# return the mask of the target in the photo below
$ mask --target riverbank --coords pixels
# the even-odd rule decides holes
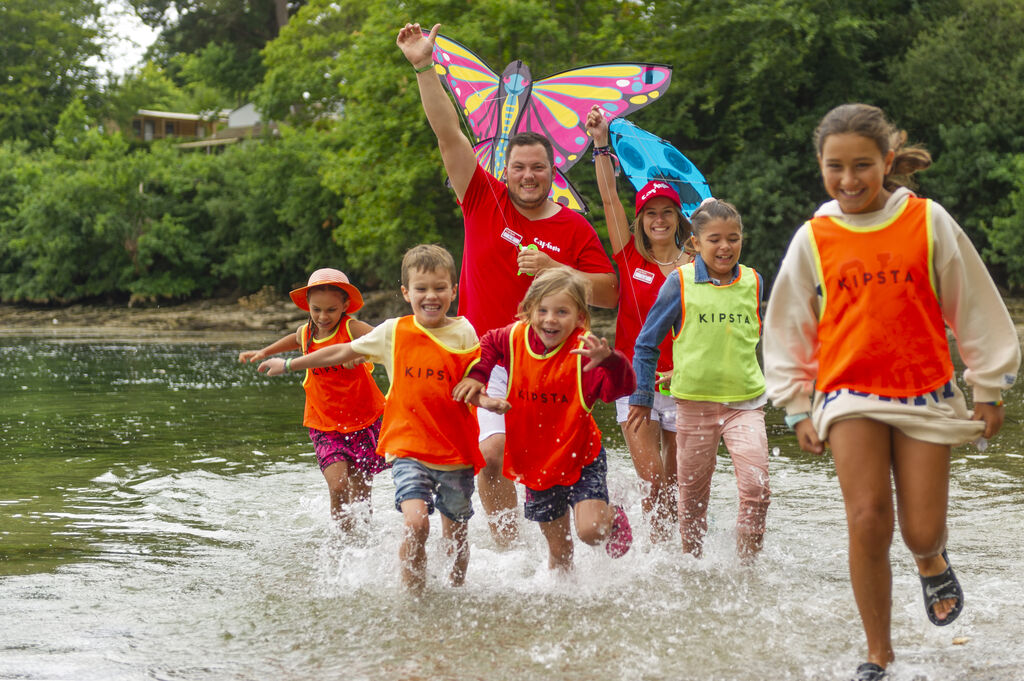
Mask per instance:
[[[306,320],[306,313],[296,307],[286,295],[268,290],[239,298],[220,298],[165,305],[132,306],[124,305],[74,305],[59,307],[0,305],[0,336],[26,336],[65,339],[99,339],[162,342],[243,342],[270,339],[294,330]],[[364,293],[364,306],[356,316],[374,326],[387,318],[408,314],[408,305],[397,291],[373,291]],[[614,336],[615,310],[594,309],[593,328],[596,333],[611,340]],[[1018,336],[1024,339],[1024,298],[1006,298],[1005,302],[1017,327]]]
[[[239,298],[218,298],[176,304],[136,306],[120,305],[88,305],[76,304],[63,307],[0,305],[0,336],[25,336],[64,339],[169,342],[259,342],[293,331],[308,318],[306,313],[295,306],[287,295],[267,290]],[[408,305],[397,291],[372,291],[363,293],[365,306],[355,316],[375,326],[386,318],[408,314]],[[594,309],[594,332],[611,339],[614,333],[614,311]]]

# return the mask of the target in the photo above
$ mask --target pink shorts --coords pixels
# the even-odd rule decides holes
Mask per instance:
[[[339,461],[343,461],[372,476],[391,467],[390,463],[376,453],[378,440],[382,419],[378,418],[374,423],[363,429],[345,433],[334,431],[322,431],[309,427],[309,435],[314,445],[316,457],[321,470]]]

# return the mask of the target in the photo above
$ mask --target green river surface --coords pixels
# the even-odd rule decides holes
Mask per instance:
[[[733,555],[736,494],[730,459],[721,455],[713,487],[708,544],[702,561],[682,556],[676,543],[650,545],[640,515],[641,491],[608,404],[598,409],[609,452],[609,490],[633,519],[636,542],[628,555],[614,562],[602,551],[578,545],[575,573],[563,577],[547,571],[545,545],[537,528],[524,523],[521,542],[509,551],[496,551],[480,513],[469,523],[472,554],[466,586],[457,590],[444,585],[445,562],[436,515],[429,545],[429,585],[418,600],[399,589],[397,551],[401,528],[389,473],[377,477],[372,502],[374,512],[353,535],[342,535],[329,520],[326,489],[301,422],[303,396],[298,377],[268,378],[236,362],[239,349],[261,347],[275,336],[194,341],[57,339],[40,332],[30,337],[0,336],[0,679],[276,679],[677,680],[848,679],[865,650],[847,574],[845,521],[831,459],[800,453],[775,409],[768,409],[773,497],[765,550],[753,566],[742,566]],[[893,638],[898,660],[890,667],[892,681],[1024,680],[1024,570],[1024,415],[1020,387],[1008,394],[1007,425],[983,454],[970,445],[953,451],[949,551],[966,593],[965,613],[948,628],[928,624],[912,559],[898,538],[894,544]]]

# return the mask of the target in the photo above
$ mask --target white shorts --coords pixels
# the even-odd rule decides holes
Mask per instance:
[[[676,432],[676,402],[674,398],[655,391],[653,405],[651,411],[650,420],[654,422],[660,422],[662,431]],[[619,397],[615,402],[616,419],[619,424],[623,424],[628,420],[629,410],[629,396]]]
[[[505,422],[504,415],[494,413],[485,409],[477,409],[477,418],[480,429],[479,442],[483,441],[492,435],[505,434]],[[492,369],[486,388],[487,394],[492,397],[504,399],[507,393],[508,379],[508,372],[503,366],[495,365]]]

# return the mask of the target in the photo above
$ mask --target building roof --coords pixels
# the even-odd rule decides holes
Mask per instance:
[[[194,114],[190,113],[169,112],[153,110],[139,109],[136,115],[144,116],[159,117],[159,118],[180,120],[201,121],[209,119],[211,115]],[[217,113],[212,115],[219,116]]]

